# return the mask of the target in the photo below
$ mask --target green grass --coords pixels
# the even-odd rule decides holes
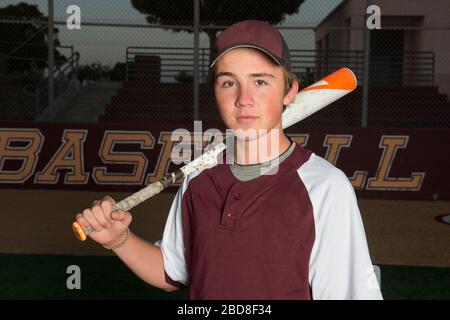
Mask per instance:
[[[187,299],[187,290],[180,290],[170,293],[151,287],[138,278],[116,257],[92,256],[31,255],[5,254],[0,254],[0,299],[156,299],[160,300]],[[381,266],[382,293],[385,299],[450,299],[450,268],[390,266]],[[66,273],[69,265],[78,265],[81,270],[81,289],[69,290],[66,285],[66,281],[71,274]]]
[[[187,290],[179,290],[169,293],[148,285],[136,276],[116,257],[98,256],[72,256],[50,255],[24,255],[0,254],[0,299],[187,299]],[[71,274],[66,272],[69,265],[76,265],[80,267],[81,273],[81,289],[68,289],[66,283]]]
[[[382,290],[384,298],[388,300],[393,299],[425,299],[429,300],[433,299],[450,299],[450,268],[424,267],[394,266],[381,266],[381,276]]]

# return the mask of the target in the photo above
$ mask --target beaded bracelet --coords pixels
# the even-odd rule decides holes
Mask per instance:
[[[103,245],[103,247],[109,250],[114,250],[119,248],[123,246],[127,243],[129,236],[130,231],[128,227],[126,234],[125,239],[121,242],[113,246],[111,246]]]

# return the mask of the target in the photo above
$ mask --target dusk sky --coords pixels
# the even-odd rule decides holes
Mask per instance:
[[[100,27],[93,27],[83,26],[83,21],[98,22],[127,23],[147,25],[144,16],[133,8],[129,0],[118,1],[78,0],[58,0],[53,2],[55,20],[66,20],[69,15],[65,12],[69,5],[79,5],[81,12],[81,30],[70,30],[64,25],[57,26],[59,30],[59,38],[62,45],[73,45],[76,51],[81,53],[81,64],[99,62],[104,65],[113,65],[117,62],[124,62],[126,46],[180,46],[193,47],[193,34],[185,32],[176,32],[150,28]],[[282,26],[291,26],[314,27],[343,0],[305,0],[299,10],[299,14],[288,16]],[[314,49],[314,35],[312,30],[297,30],[293,31],[282,31],[291,49]],[[47,15],[47,0],[12,1],[8,0],[0,0],[0,7],[21,2],[32,4],[37,4],[40,11]],[[203,32],[200,36],[200,47],[208,47],[208,38]]]

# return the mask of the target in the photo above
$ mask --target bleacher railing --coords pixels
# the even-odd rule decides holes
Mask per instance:
[[[126,60],[127,64],[126,75],[127,80],[148,78],[153,75],[163,83],[188,81],[193,74],[193,48],[185,47],[128,47],[126,51]],[[371,56],[371,68],[370,73],[371,85],[383,84],[406,86],[432,86],[434,82],[435,57],[433,52],[417,51],[404,51],[401,55],[395,56],[388,54],[379,54]],[[364,65],[364,50],[291,50],[292,69],[307,85],[344,66],[348,67],[353,70],[358,79],[362,84]],[[208,82],[210,48],[200,48],[200,83]],[[154,57],[153,62],[145,61],[144,57]]]
[[[46,111],[49,104],[48,85],[48,71],[45,75],[43,70],[39,70],[40,72],[34,75],[30,74],[25,84],[20,85],[21,81],[25,76],[21,74],[8,75],[4,74],[0,74],[0,80],[4,85],[13,84],[17,90],[10,90],[8,98],[9,104],[3,105],[0,113],[2,118],[6,120],[42,120],[41,117]],[[55,49],[69,50],[68,56],[64,63],[55,65],[53,69],[55,90],[54,89],[55,98],[65,90],[71,80],[76,78],[79,65],[80,54],[74,51],[73,46],[56,46]],[[48,61],[46,59],[17,57],[13,55],[5,56],[3,60],[10,59],[17,61],[31,61],[36,63]]]
[[[70,81],[77,76],[77,72],[79,65],[79,60],[80,56],[78,52],[73,52],[72,54],[63,65],[55,66],[54,71],[54,83],[55,87],[54,91],[56,97],[64,91],[67,87]],[[43,114],[47,108],[49,104],[48,97],[48,76],[38,84],[35,89],[36,103],[36,115],[35,119],[40,121]]]
[[[191,76],[193,80],[193,53],[194,51],[192,47],[127,47],[126,52],[126,80],[147,78],[151,77],[151,73],[156,75],[159,73],[160,82],[164,83],[169,82],[175,82],[177,78],[188,82]],[[209,48],[200,48],[199,52],[200,56],[200,82],[204,83],[208,80],[209,65],[208,67],[209,57]],[[161,63],[155,67],[152,63],[143,61],[139,62],[139,57],[158,57]],[[136,67],[135,64],[141,64]]]

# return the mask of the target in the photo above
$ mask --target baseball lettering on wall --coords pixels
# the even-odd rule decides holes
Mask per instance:
[[[331,163],[336,166],[338,158],[342,148],[346,148],[350,147],[354,135],[339,135],[327,134],[322,145],[327,148],[324,158]],[[363,189],[364,187],[368,172],[364,171],[356,170],[353,175],[348,177],[350,181],[355,189]]]
[[[37,162],[37,159],[42,147],[42,144],[45,138],[38,129],[0,129],[0,183],[12,183],[18,184],[23,183],[29,179],[34,173]],[[8,164],[13,164],[16,163],[20,163],[20,166],[10,166],[8,169]]]
[[[396,154],[399,148],[406,148],[408,142],[409,136],[382,136],[379,147],[383,149],[383,155],[379,164],[376,177],[369,178],[367,185],[367,190],[388,190],[393,188],[397,190],[404,190],[419,191],[425,176],[425,172],[413,172],[410,177],[400,178],[395,178],[389,177],[389,173]]]
[[[106,131],[98,154],[103,164],[125,164],[132,167],[131,172],[109,172],[107,166],[93,168],[92,175],[93,180],[98,184],[142,184],[145,172],[148,166],[148,160],[142,152],[120,152],[114,151],[116,145],[122,144],[127,145],[134,144],[138,145],[140,150],[153,149],[155,140],[150,132]]]
[[[59,124],[34,124],[34,128],[20,127],[20,123],[3,124],[0,129],[0,188],[37,188],[46,189],[134,191],[160,178],[181,165],[172,163],[172,152],[179,142],[172,139],[172,132],[178,127],[174,127],[169,130],[153,126],[149,129],[142,125],[127,126],[107,124],[85,125],[81,128],[73,124],[63,126]],[[293,141],[313,151],[346,173],[359,196],[367,198],[426,199],[450,200],[450,190],[449,171],[446,160],[449,156],[432,148],[437,144],[449,146],[450,135],[435,129],[407,130],[401,129],[339,129],[307,129],[294,127],[286,131]],[[203,138],[196,137],[192,132],[191,140],[204,148],[208,142]],[[179,156],[187,158],[194,155],[185,152]],[[168,190],[174,193],[175,187]]]
[[[65,169],[70,170],[64,176],[64,184],[85,184],[88,180],[88,174],[84,169],[84,162],[83,147],[88,133],[87,130],[64,130],[61,145],[50,161],[42,171],[36,173],[35,178],[35,183],[51,184],[55,184],[59,181],[60,173],[59,174],[60,169]]]

